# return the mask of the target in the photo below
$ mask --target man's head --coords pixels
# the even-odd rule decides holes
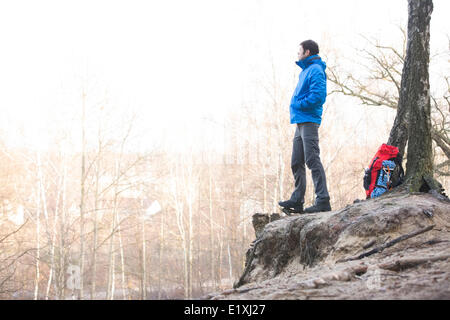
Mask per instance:
[[[312,40],[307,40],[300,43],[298,55],[299,60],[302,60],[308,57],[308,56],[315,55],[319,53],[319,48],[317,43]]]

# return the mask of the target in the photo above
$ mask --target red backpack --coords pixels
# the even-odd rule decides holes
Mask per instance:
[[[367,198],[370,198],[373,191],[375,187],[382,168],[382,164],[384,160],[391,160],[395,162],[396,167],[399,171],[397,181],[389,181],[388,186],[389,190],[401,184],[403,181],[404,172],[401,164],[402,160],[399,154],[399,151],[397,147],[385,144],[382,144],[373,158],[369,164],[369,168],[365,169],[364,182],[364,186],[366,193]]]

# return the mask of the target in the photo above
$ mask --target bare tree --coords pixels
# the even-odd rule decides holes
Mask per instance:
[[[421,111],[431,115],[414,116],[410,114],[413,105],[417,105],[418,97],[422,92],[423,101],[430,101],[429,78],[428,73],[429,49],[429,22],[432,9],[423,6],[422,10],[427,14],[427,18],[421,17],[419,22],[418,17],[410,15],[407,33],[400,27],[403,37],[400,48],[381,44],[377,41],[367,39],[376,51],[362,50],[369,62],[366,66],[370,75],[367,80],[357,79],[350,74],[341,76],[336,67],[329,68],[328,79],[335,84],[335,89],[331,92],[336,92],[357,98],[365,105],[374,106],[385,106],[398,110],[387,143],[399,147],[400,155],[404,154],[409,134],[415,135],[426,144],[427,136],[415,133],[430,130],[432,139],[448,159],[434,165],[434,171],[441,176],[449,174],[442,169],[448,166],[450,157],[450,144],[448,123],[450,116],[448,109],[448,91],[440,98],[430,97],[433,103],[430,107],[431,111],[427,112],[427,107]],[[409,124],[419,119],[424,120],[431,119],[430,128],[418,130],[415,125],[410,129]],[[429,154],[429,148],[423,149],[424,145],[417,145],[411,157],[415,154]],[[416,10],[415,3],[409,3],[409,11]],[[423,81],[421,85],[424,89],[419,88],[420,76]],[[423,5],[432,6],[432,4],[420,3]],[[410,168],[414,162],[411,158]],[[448,88],[448,79],[445,80]],[[414,172],[411,168],[408,173]],[[420,65],[421,69],[414,67]],[[435,162],[439,160],[435,157]]]

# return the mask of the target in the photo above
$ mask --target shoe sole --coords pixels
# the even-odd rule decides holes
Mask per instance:
[[[305,212],[301,211],[295,211],[291,209],[282,207],[281,211],[288,215],[289,216],[291,216],[293,214],[301,214]]]
[[[333,211],[331,210],[332,209],[328,210],[314,211],[310,212],[304,211],[304,213],[310,214],[315,213],[326,212]]]

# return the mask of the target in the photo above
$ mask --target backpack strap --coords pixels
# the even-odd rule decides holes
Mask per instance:
[[[375,163],[379,158],[378,156],[375,156],[370,167],[366,170],[364,178],[364,188],[366,191],[366,198],[369,199],[371,193],[375,187],[376,181],[378,179],[379,173],[379,171],[374,181],[372,175],[372,170]]]
[[[379,157],[375,157],[370,167],[370,169],[371,171],[373,167],[376,161],[376,159],[377,161]]]
[[[404,170],[402,166],[402,157],[399,153],[393,160],[396,165],[399,169],[399,174],[398,179],[395,184],[392,185],[392,187],[396,187],[404,182]]]

